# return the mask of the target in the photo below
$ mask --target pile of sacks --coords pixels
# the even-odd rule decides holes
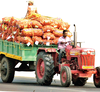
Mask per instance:
[[[39,17],[33,16],[35,17],[25,19],[21,18],[22,19],[11,17],[6,17],[2,18],[2,21],[0,21],[0,39],[14,42],[26,44],[29,46],[32,45],[33,47],[34,43],[37,44],[45,44],[43,45],[57,44],[58,42],[59,37],[61,37],[63,32],[63,30],[65,30],[69,28],[70,26],[69,24],[63,21],[61,20],[63,19],[55,18],[49,18],[45,16],[37,16]],[[71,32],[70,31],[68,36],[70,37],[72,36]]]

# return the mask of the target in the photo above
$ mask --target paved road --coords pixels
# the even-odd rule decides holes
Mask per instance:
[[[17,76],[16,78],[16,75],[12,83],[2,83],[1,77],[0,80],[0,91],[13,91],[11,92],[15,91],[28,92],[100,92],[100,88],[95,88],[94,84],[90,83],[88,83],[84,86],[83,87],[75,86],[71,84],[70,87],[62,87],[60,83],[61,82],[57,80],[53,81],[51,85],[49,86],[41,86],[36,83],[36,79],[31,77],[20,76],[20,77]]]

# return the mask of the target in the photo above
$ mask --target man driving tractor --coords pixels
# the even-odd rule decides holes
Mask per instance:
[[[63,36],[60,37],[58,41],[58,47],[59,55],[59,59],[58,63],[61,63],[62,52],[64,52],[67,45],[70,45],[71,41],[71,37],[70,39],[67,35],[68,35],[68,30],[63,30]]]

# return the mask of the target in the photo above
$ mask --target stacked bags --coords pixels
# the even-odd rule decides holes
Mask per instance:
[[[0,38],[3,40],[11,41],[14,42],[28,44],[28,46],[31,45],[35,44],[34,43],[33,39],[31,39],[35,36],[37,36],[41,37],[43,35],[42,26],[38,21],[26,19],[20,19],[12,17],[4,17],[6,18],[2,18],[2,22],[0,24]]]
[[[56,18],[49,18],[44,16],[40,16],[40,14],[38,17],[31,15],[33,16],[30,16],[25,19],[21,18],[22,19],[12,17],[8,17],[2,18],[2,21],[0,21],[0,37],[3,41],[4,40],[20,43],[27,44],[28,46],[30,45],[34,46],[33,45],[38,43],[39,44],[46,44],[44,45],[51,44],[55,44],[57,45],[59,37],[60,37],[64,34],[62,34],[64,29],[67,29],[71,26],[67,23],[62,21],[62,19]],[[72,35],[70,31],[69,33],[69,37],[73,36]]]

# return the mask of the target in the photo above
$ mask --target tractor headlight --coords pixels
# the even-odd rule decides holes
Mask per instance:
[[[87,55],[87,52],[82,52],[82,55]]]
[[[95,55],[95,52],[91,52],[91,55]]]

